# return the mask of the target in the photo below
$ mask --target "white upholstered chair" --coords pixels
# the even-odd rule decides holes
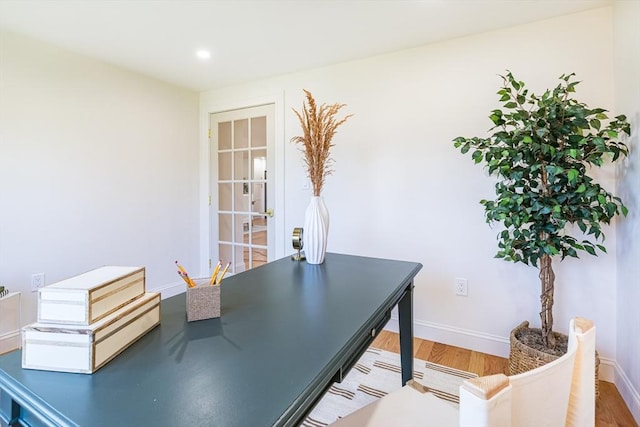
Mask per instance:
[[[595,327],[591,321],[581,318],[575,318],[570,321],[568,350],[566,354],[554,361],[525,373],[512,376],[500,374],[465,380],[460,387],[460,407],[438,398],[422,386],[414,381],[331,425],[336,427],[359,426],[401,427],[420,426],[446,427],[451,426],[478,427],[539,427],[550,426],[593,427],[595,423]]]

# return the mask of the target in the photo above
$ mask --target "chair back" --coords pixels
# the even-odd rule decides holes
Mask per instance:
[[[512,426],[529,426],[533,427],[550,426],[556,426],[561,427],[565,426],[570,395],[573,372],[577,350],[576,338],[574,333],[569,333],[568,351],[559,358],[535,369],[509,377],[509,382],[512,387]]]
[[[460,388],[460,426],[471,427],[505,426],[524,427],[556,427],[587,427],[595,425],[595,385],[594,381],[595,361],[595,327],[591,321],[580,318],[571,319],[569,327],[569,339],[567,352],[556,360],[527,372],[508,377],[501,374],[492,376],[466,380]]]
[[[588,319],[580,318],[575,318],[576,337],[578,344],[578,349],[575,362],[566,426],[569,427],[595,427],[595,393],[596,339],[596,329],[594,323]]]

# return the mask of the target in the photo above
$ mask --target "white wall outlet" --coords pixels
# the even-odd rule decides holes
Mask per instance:
[[[32,292],[38,291],[36,290],[41,287],[45,286],[45,274],[43,273],[39,273],[37,274],[33,274],[31,278],[31,288]]]
[[[468,283],[466,278],[455,278],[455,294],[458,296],[467,296],[468,294]]]

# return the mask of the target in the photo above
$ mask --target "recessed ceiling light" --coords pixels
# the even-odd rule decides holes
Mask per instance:
[[[201,59],[208,59],[211,57],[211,53],[209,51],[205,50],[199,50],[196,52],[196,56]]]

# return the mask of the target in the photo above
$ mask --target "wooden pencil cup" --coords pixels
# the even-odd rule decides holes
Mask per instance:
[[[209,278],[205,279],[193,279],[196,283],[196,287],[187,287],[186,303],[187,319],[188,322],[220,317],[220,285],[209,285]]]

